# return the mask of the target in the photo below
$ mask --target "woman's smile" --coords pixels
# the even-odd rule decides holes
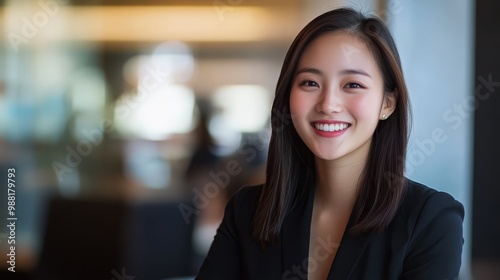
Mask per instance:
[[[311,127],[312,126],[314,131],[320,136],[325,137],[336,137],[341,135],[349,128],[350,124],[345,122],[341,122],[328,120],[323,120],[325,121],[316,121],[311,123]]]

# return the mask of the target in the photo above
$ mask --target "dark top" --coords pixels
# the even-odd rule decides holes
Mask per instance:
[[[327,278],[343,280],[348,279],[386,280],[399,279],[434,280],[457,279],[460,266],[463,241],[462,226],[464,211],[462,204],[446,193],[437,191],[421,184],[409,180],[406,193],[401,205],[393,220],[384,232],[375,232],[352,236],[346,229]],[[276,242],[265,250],[261,249],[260,243],[251,236],[252,222],[261,186],[243,188],[227,204],[224,218],[218,230],[208,254],[196,279],[202,280],[273,279],[307,279],[310,230],[314,192],[309,192],[303,203],[294,208],[286,217],[281,231]],[[315,255],[309,257],[310,262],[315,262],[325,257],[329,250],[329,240],[324,240],[324,246],[315,250]],[[353,226],[352,215],[347,227]]]

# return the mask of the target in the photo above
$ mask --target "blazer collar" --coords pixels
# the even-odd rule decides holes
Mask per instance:
[[[283,279],[293,279],[286,276],[291,275],[299,276],[300,279],[307,279],[307,259],[309,255],[309,250],[310,230],[314,197],[314,188],[316,187],[311,186],[305,198],[287,215],[282,226],[281,237]],[[353,235],[348,233],[346,230],[329,273],[328,279],[349,279],[352,272],[355,268],[366,247],[370,242],[372,234]],[[350,228],[353,224],[353,218],[351,214],[347,227]]]

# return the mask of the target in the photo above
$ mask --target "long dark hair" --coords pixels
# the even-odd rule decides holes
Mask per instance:
[[[389,30],[381,20],[375,17],[367,17],[360,13],[348,8],[342,8],[324,13],[316,18],[301,30],[287,52],[277,84],[271,119],[272,133],[269,149],[265,182],[259,197],[257,210],[254,218],[253,233],[263,246],[273,243],[280,232],[285,216],[304,197],[308,187],[315,183],[315,169],[314,156],[298,135],[291,121],[289,106],[290,94],[295,71],[301,55],[310,42],[321,35],[339,31],[343,31],[356,36],[367,43],[383,75],[385,94],[393,94],[396,101],[395,110],[387,120],[380,121],[373,135],[367,163],[360,178],[358,196],[352,213],[354,220],[353,226],[347,230],[354,234],[384,230],[392,220],[405,193],[404,166],[408,136],[409,101],[398,52]]]

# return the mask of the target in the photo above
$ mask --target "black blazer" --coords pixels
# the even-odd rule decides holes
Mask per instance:
[[[347,279],[386,280],[396,279],[435,280],[448,280],[457,279],[460,266],[463,241],[462,226],[464,211],[462,204],[446,193],[438,191],[408,180],[407,190],[399,210],[387,229],[381,233],[376,232],[359,235],[352,235],[346,230],[329,272],[328,279],[343,280]],[[264,250],[251,234],[252,221],[256,208],[256,204],[261,186],[244,188],[234,196],[227,204],[224,218],[218,230],[208,254],[196,279],[202,280],[273,279],[307,279],[310,230],[314,191],[310,190],[306,198],[287,215],[276,243]],[[311,262],[319,260],[328,252],[328,242],[324,242],[325,248],[318,248],[318,253],[310,257]],[[352,215],[347,227],[353,226]]]

